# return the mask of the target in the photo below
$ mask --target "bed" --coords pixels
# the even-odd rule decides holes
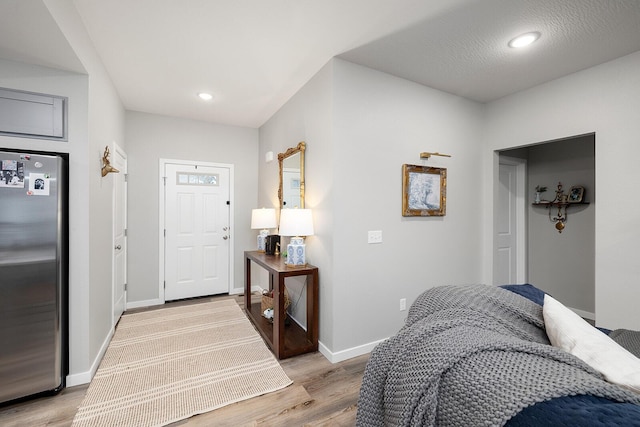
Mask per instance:
[[[598,331],[561,304],[531,285],[513,285],[502,287],[470,285],[436,287],[423,292],[410,307],[405,325],[396,335],[376,346],[367,364],[360,392],[356,422],[358,426],[545,426],[640,426],[640,360],[633,356],[640,353],[640,335],[632,331]],[[579,350],[593,353],[586,357],[573,355]],[[604,334],[611,334],[621,345],[617,344]],[[612,362],[603,356],[619,357]],[[592,343],[605,346],[594,349]]]

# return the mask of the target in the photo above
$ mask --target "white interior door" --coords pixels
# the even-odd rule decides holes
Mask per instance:
[[[127,260],[127,240],[126,236],[127,222],[127,159],[126,154],[121,148],[116,145],[113,154],[112,165],[121,172],[112,174],[114,182],[113,193],[113,245],[114,249],[113,264],[113,326],[117,323],[124,310],[126,302]]]
[[[224,293],[229,291],[230,217],[229,213],[230,173],[228,168],[221,167],[166,163],[165,171],[165,300],[171,300]]]
[[[523,160],[506,158],[501,156],[499,164],[499,179],[498,202],[496,230],[496,253],[494,259],[494,285],[523,283],[526,281],[525,276],[525,196],[525,188],[526,164]]]

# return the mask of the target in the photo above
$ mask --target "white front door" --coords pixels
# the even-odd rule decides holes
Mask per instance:
[[[113,193],[113,244],[114,248],[113,265],[113,326],[117,323],[125,308],[126,298],[127,264],[127,241],[126,237],[127,219],[127,184],[126,180],[127,168],[127,159],[126,154],[121,148],[116,145],[114,149],[112,161],[113,166],[120,171],[109,175],[113,177],[114,182]]]
[[[501,156],[499,164],[499,179],[498,202],[496,229],[496,252],[494,260],[494,285],[525,283],[525,249],[524,242],[525,230],[525,215],[524,211],[525,195],[525,162],[518,159],[512,159]]]
[[[165,281],[164,300],[172,300],[229,292],[230,228],[230,172],[229,168],[188,164],[165,163],[165,184]]]

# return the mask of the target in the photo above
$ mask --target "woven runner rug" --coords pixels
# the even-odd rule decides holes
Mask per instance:
[[[223,300],[199,304],[161,309],[122,316],[99,368],[73,421],[72,427],[95,426],[133,426],[138,427],[161,426],[243,400],[283,388],[292,383],[235,301]]]

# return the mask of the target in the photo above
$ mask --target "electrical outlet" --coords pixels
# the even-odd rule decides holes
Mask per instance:
[[[382,231],[378,230],[376,231],[368,231],[368,242],[369,244],[382,243]]]
[[[406,309],[406,298],[402,298],[401,300],[400,298],[400,311],[405,311]]]

